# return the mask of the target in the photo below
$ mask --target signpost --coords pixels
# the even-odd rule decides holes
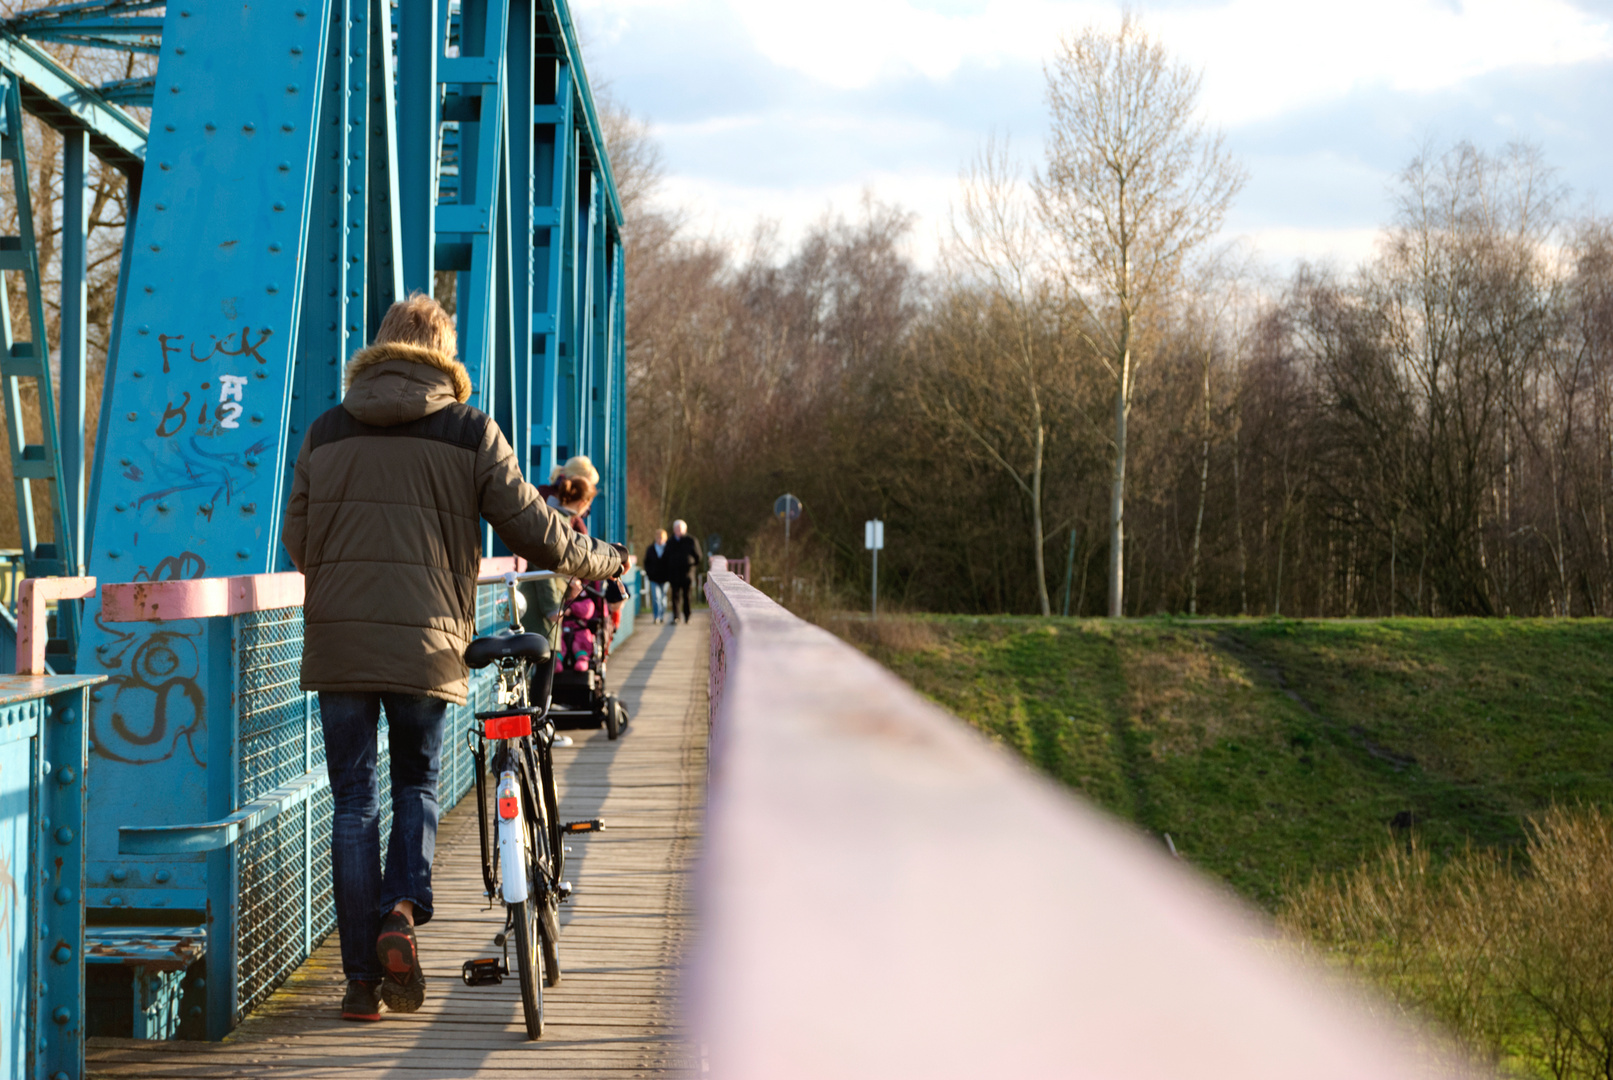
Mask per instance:
[[[872,617],[877,620],[878,576],[878,554],[884,545],[884,523],[879,518],[865,522],[865,549],[872,551]]]
[[[785,598],[792,595],[791,588],[793,581],[789,554],[791,523],[801,515],[802,507],[800,500],[787,492],[776,500],[773,508],[775,515],[783,519],[785,527],[785,580],[781,602],[787,602]]]

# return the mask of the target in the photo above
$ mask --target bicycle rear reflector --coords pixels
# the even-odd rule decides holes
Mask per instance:
[[[462,981],[468,986],[499,984],[509,972],[507,965],[499,958],[482,958],[465,961],[462,967]]]
[[[497,789],[497,801],[499,817],[505,820],[513,820],[519,815],[519,798],[515,774],[510,771],[506,771],[501,774]]]
[[[496,740],[529,737],[532,732],[532,723],[530,714],[525,712],[498,715],[485,718],[483,722],[484,737],[490,740]]]
[[[598,818],[585,821],[579,821],[567,823],[562,826],[562,832],[566,834],[577,834],[603,831],[605,827],[604,822]]]

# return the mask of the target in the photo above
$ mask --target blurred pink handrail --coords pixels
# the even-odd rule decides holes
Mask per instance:
[[[716,564],[705,587],[711,610],[712,751],[705,846],[695,891],[700,927],[683,997],[689,1026],[710,1076],[751,1080],[967,1080],[1077,1077],[1107,1080],[1376,1080],[1487,1075],[1444,1051],[1436,1037],[1392,1023],[1393,1006],[1374,1004],[1278,942],[1269,921],[1145,837],[1044,779],[839,639],[795,617]]]

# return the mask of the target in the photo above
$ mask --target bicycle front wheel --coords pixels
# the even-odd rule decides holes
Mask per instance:
[[[541,902],[536,896],[530,896],[527,900],[511,905],[515,934],[517,961],[525,1024],[528,1040],[537,1040],[542,1036],[544,1023],[542,992],[543,988],[542,952],[540,948],[539,909]]]

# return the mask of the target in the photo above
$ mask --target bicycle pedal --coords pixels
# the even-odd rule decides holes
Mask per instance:
[[[470,986],[500,984],[509,973],[507,965],[500,958],[480,958],[466,961],[462,967],[462,979],[465,985]]]
[[[569,881],[562,881],[558,883],[558,890],[561,902],[569,901],[572,895],[573,887]]]
[[[507,933],[504,931],[500,931],[494,938],[494,944],[499,947],[505,947],[507,940]]]
[[[606,824],[598,818],[585,821],[568,822],[562,826],[562,832],[566,834],[579,834],[603,831]]]

